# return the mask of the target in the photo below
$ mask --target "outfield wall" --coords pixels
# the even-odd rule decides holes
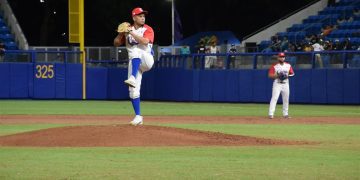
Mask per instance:
[[[269,102],[271,97],[272,80],[267,77],[267,69],[221,70],[197,70],[156,68],[148,72],[143,75],[143,83],[141,93],[142,99],[151,100],[182,101],[227,102],[252,102],[257,103]],[[82,99],[82,68],[81,64],[48,63],[0,63],[0,99],[7,99]],[[296,75],[290,79],[290,103],[341,104],[360,104],[360,69],[295,69]],[[123,84],[123,80],[127,78],[127,69],[122,68],[100,67],[89,67],[86,72],[87,76],[87,99],[128,99],[128,88]]]

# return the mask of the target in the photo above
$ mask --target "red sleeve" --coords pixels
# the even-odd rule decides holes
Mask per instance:
[[[270,68],[268,73],[271,74],[275,74],[275,70],[274,66],[276,65],[273,64]]]
[[[150,26],[146,25],[145,24],[146,29],[144,33],[144,36],[142,37],[149,39],[150,43],[153,44],[154,40],[154,32],[152,28]]]
[[[294,72],[292,66],[290,66],[289,75],[294,75]]]

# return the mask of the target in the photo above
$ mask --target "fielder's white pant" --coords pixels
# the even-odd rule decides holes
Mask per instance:
[[[152,67],[154,63],[154,59],[152,55],[150,53],[144,52],[143,52],[140,57],[141,61],[140,66],[135,79],[136,85],[136,87],[135,88],[129,87],[129,96],[131,99],[135,99],[139,97],[140,97],[140,93],[142,76],[143,73],[150,70]],[[128,79],[132,74],[132,60],[133,59],[129,60],[128,69]]]
[[[290,95],[289,87],[289,83],[287,82],[282,84],[275,81],[273,82],[272,93],[272,97],[270,103],[269,112],[269,116],[273,116],[275,111],[278,99],[281,92],[283,103],[283,109],[282,107],[283,112],[283,116],[287,116],[288,115],[289,101],[289,93]]]

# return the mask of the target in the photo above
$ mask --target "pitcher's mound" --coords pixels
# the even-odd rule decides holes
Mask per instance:
[[[234,146],[257,145],[285,145],[310,144],[306,142],[278,140],[251,137],[247,136],[233,135],[211,132],[184,129],[168,127],[154,126],[145,125],[145,126],[116,125],[108,126],[77,126],[69,127],[53,128],[29,132],[5,136],[0,137],[0,146],[24,146],[47,147],[99,147],[134,146]]]

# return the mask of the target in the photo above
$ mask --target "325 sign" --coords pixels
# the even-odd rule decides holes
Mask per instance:
[[[54,70],[54,65],[48,64],[43,64],[41,65],[36,65],[35,69],[36,67],[35,77],[39,79],[49,79],[54,78],[55,73]]]

